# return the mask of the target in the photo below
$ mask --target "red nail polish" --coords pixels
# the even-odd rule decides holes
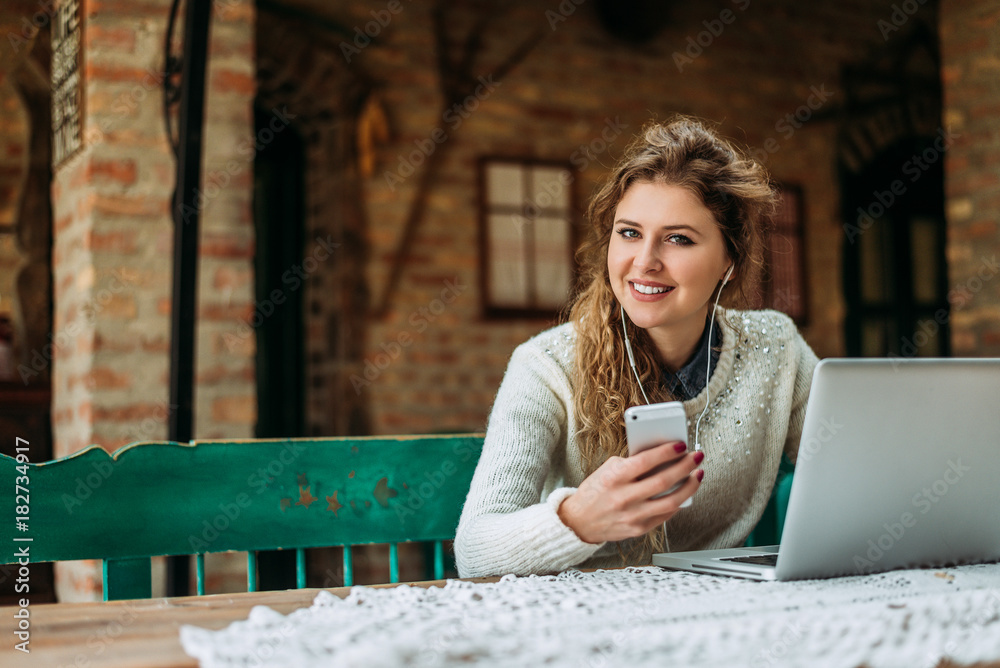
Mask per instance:
[[[681,442],[680,442],[674,445],[674,447],[676,452],[681,453],[686,451],[687,447],[685,443]]]
[[[698,470],[696,474],[697,479],[700,483],[703,480],[704,476],[704,470]]]
[[[696,465],[700,464],[704,459],[705,456],[703,451],[699,451],[694,454],[693,458]]]

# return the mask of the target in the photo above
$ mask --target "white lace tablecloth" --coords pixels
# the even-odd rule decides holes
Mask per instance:
[[[401,587],[382,589],[354,587],[345,600],[321,591],[310,606],[285,616],[260,605],[246,619],[216,632],[185,625],[180,632],[185,651],[206,666],[333,666],[374,668],[393,666],[657,666],[724,666],[881,667],[933,668],[944,656],[959,664],[1000,659],[1000,564],[929,570],[905,570],[876,575],[781,583],[766,583],[648,568],[590,572],[569,571],[555,576],[505,577],[497,583],[477,584],[451,580],[444,588]]]

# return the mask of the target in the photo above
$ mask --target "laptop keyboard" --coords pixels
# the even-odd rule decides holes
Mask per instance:
[[[761,555],[747,556],[724,558],[719,559],[719,561],[726,561],[744,563],[765,566],[776,566],[778,554],[765,554]]]

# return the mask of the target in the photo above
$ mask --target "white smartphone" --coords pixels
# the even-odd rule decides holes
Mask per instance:
[[[687,417],[681,402],[674,401],[628,408],[624,413],[627,440],[630,456],[667,442],[674,441],[688,442]],[[653,498],[659,498],[677,490],[687,479],[683,479],[668,490]],[[680,461],[680,458],[659,468],[656,473]],[[693,502],[690,496],[680,507],[689,507]]]

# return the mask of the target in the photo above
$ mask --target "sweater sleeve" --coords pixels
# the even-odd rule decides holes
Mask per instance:
[[[792,462],[796,462],[803,428],[806,408],[811,387],[813,373],[818,362],[818,358],[797,330],[795,336],[798,352],[796,376],[793,388],[792,404],[784,452]]]
[[[557,448],[566,448],[567,410],[565,403],[571,395],[568,379],[558,365],[527,343],[514,352],[498,392],[489,420],[484,445],[461,516],[455,539],[456,560],[460,577],[473,577],[513,573],[518,575],[559,571],[581,563],[594,554],[602,545],[583,542],[557,515],[558,505],[576,489],[563,487],[555,490],[542,500],[543,489]]]

